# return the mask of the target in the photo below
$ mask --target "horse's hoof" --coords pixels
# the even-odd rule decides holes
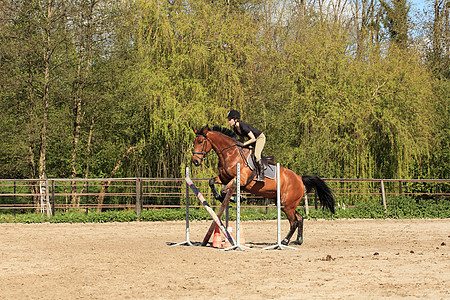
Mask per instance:
[[[236,203],[237,202],[237,198],[235,196],[231,196],[230,198],[230,202],[232,203]],[[246,201],[247,200],[246,198],[241,196],[240,198],[240,202]],[[221,202],[223,202],[224,199],[223,198]]]
[[[287,246],[289,244],[289,240],[285,239],[280,243],[283,245]]]
[[[297,239],[294,243],[297,245],[302,245],[303,243],[303,238],[299,239]]]

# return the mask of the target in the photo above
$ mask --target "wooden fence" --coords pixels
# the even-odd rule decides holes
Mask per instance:
[[[111,209],[133,209],[139,214],[142,209],[161,208],[172,208],[185,207],[186,189],[184,178],[111,178],[104,179],[0,179],[0,213],[20,213],[36,211],[46,212],[49,216],[57,211],[66,211],[70,209],[99,211]],[[437,201],[448,200],[450,196],[450,179],[342,179],[330,178],[325,180],[333,190],[338,204],[344,206],[351,206],[362,201],[377,199],[386,207],[386,199],[403,195],[414,199],[425,198]],[[262,207],[273,207],[274,202],[248,194],[243,194],[246,199],[243,206]],[[219,204],[214,201],[208,185],[208,179],[193,179],[205,198],[210,199],[212,207]],[[313,194],[309,194],[310,203],[317,207],[317,197]],[[196,207],[196,203],[190,207]]]

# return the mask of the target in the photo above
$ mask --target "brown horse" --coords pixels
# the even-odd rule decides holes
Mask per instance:
[[[214,184],[220,184],[227,185],[224,190],[226,191],[231,185],[237,173],[236,168],[237,163],[240,163],[240,181],[243,189],[250,193],[272,199],[276,199],[276,179],[266,178],[266,182],[259,182],[252,180],[254,175],[247,162],[251,150],[236,145],[236,135],[230,130],[216,125],[211,130],[207,125],[199,130],[194,130],[196,137],[194,144],[193,156],[192,161],[195,166],[199,166],[210,151],[213,149],[219,157],[219,162],[218,166],[219,172],[218,176],[210,180],[210,185],[215,198],[220,200],[220,196],[214,186]],[[289,232],[282,242],[286,246],[297,228],[298,228],[297,244],[302,244],[303,240],[303,217],[295,210],[301,200],[305,192],[315,188],[322,206],[329,208],[334,214],[335,210],[334,205],[335,201],[332,192],[323,180],[316,176],[305,175],[299,176],[289,169],[280,167],[280,189],[282,210],[286,215],[290,224],[290,228]]]

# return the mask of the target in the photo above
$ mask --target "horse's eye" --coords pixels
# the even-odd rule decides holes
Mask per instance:
[[[203,140],[201,140],[200,139],[199,144],[202,144],[203,142]]]

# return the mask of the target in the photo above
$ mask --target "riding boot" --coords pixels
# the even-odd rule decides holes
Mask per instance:
[[[260,160],[257,164],[257,177],[256,181],[265,182],[264,166],[262,161]]]

